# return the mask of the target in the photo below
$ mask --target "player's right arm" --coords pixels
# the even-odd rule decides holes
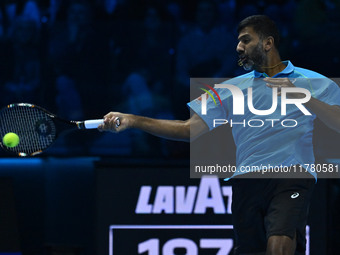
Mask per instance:
[[[111,112],[104,116],[104,123],[97,128],[101,131],[108,131],[116,133],[123,131],[127,129],[132,128],[138,129],[159,137],[171,140],[181,141],[185,141],[189,142],[191,138],[192,140],[207,132],[209,129],[205,122],[195,113],[193,114],[191,118],[185,121],[175,120],[167,120],[150,118],[131,114],[126,114],[118,112]],[[117,126],[117,119],[118,117],[121,125]]]

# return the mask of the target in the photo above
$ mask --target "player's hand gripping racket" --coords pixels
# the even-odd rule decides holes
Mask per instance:
[[[0,138],[0,146],[5,150],[20,156],[33,156],[41,153],[53,143],[62,132],[70,130],[83,129],[96,129],[99,125],[103,123],[103,119],[79,121],[72,121],[64,120],[38,106],[25,103],[21,103],[17,104],[11,104],[0,110],[0,137],[4,137],[7,133],[14,133],[18,135],[20,140],[17,146],[11,147],[6,146]],[[116,125],[119,126],[119,120],[118,118]]]

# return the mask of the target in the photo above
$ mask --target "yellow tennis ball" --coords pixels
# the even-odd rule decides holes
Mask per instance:
[[[19,144],[20,140],[18,135],[16,133],[10,132],[11,133],[7,133],[3,138],[3,140],[2,140],[4,145],[11,148],[15,147]]]

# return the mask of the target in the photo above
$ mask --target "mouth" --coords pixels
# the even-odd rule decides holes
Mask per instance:
[[[239,57],[238,64],[239,66],[243,66],[244,64],[244,62],[246,62],[248,58],[244,55],[240,55]]]

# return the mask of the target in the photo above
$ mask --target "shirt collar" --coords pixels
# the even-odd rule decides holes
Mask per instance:
[[[288,60],[286,61],[282,61],[285,65],[286,63],[286,68],[279,73],[278,73],[274,76],[272,77],[277,77],[283,75],[285,76],[293,72],[295,68],[293,64]],[[254,77],[257,78],[267,77],[269,76],[265,73],[261,73],[254,70],[253,73],[254,71]]]

